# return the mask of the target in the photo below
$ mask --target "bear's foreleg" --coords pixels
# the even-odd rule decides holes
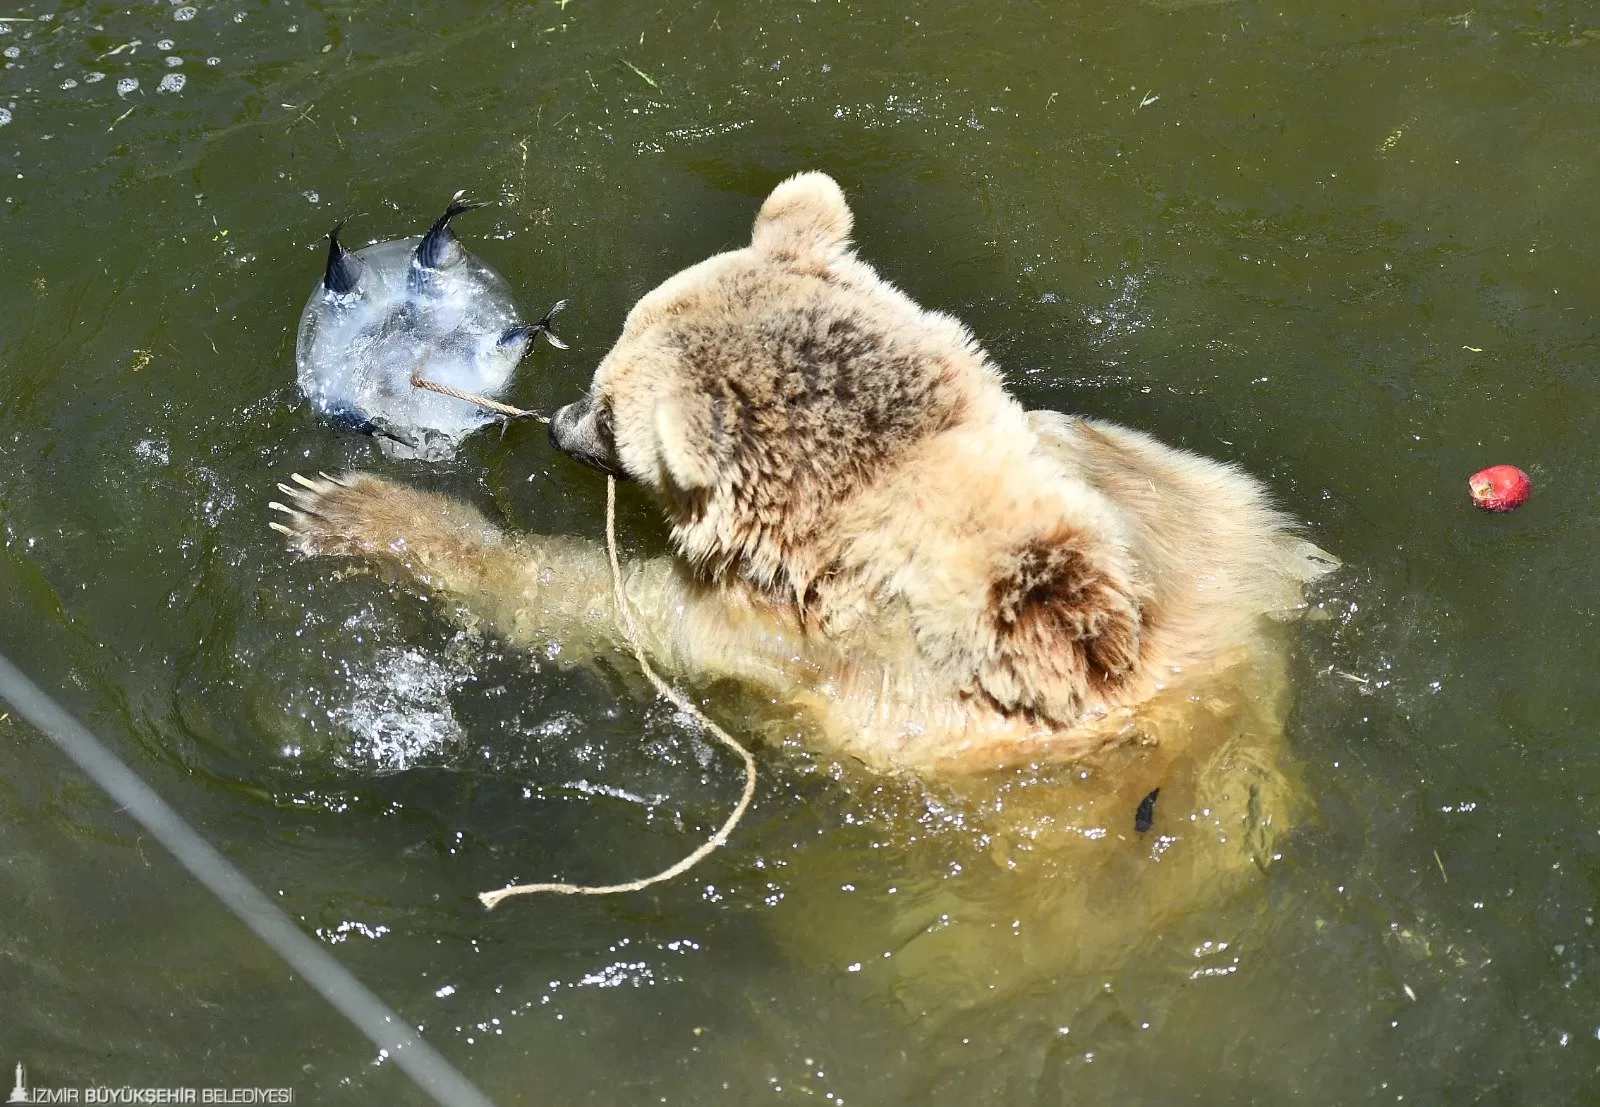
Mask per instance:
[[[628,648],[617,616],[606,553],[596,543],[567,538],[508,536],[475,509],[445,497],[395,484],[364,473],[310,479],[295,473],[294,484],[279,484],[291,503],[270,505],[287,517],[272,524],[303,554],[357,557],[401,571],[456,605],[468,619],[481,621],[516,646],[539,648],[562,661],[582,661],[611,650]],[[655,563],[625,566],[624,574],[647,651],[658,656],[669,639],[673,604]]]

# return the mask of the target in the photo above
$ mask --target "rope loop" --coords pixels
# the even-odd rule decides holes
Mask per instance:
[[[668,868],[647,877],[612,885],[581,885],[569,883],[537,883],[511,886],[479,894],[479,899],[488,910],[509,897],[533,893],[608,895],[635,891],[674,878],[691,868],[725,843],[750,806],[756,788],[756,764],[749,750],[708,717],[691,701],[659,676],[646,658],[631,608],[624,591],[615,535],[616,480],[607,476],[606,535],[615,602],[634,655],[643,673],[662,696],[696,719],[723,745],[742,759],[745,771],[745,782],[742,794],[734,809],[718,830],[695,850]]]

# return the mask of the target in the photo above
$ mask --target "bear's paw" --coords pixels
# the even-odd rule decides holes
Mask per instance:
[[[396,543],[403,549],[406,540],[401,519],[395,508],[409,491],[367,474],[354,473],[338,476],[322,473],[315,480],[294,472],[290,477],[294,484],[279,483],[276,487],[288,497],[291,503],[270,502],[269,506],[287,517],[285,521],[274,520],[268,525],[286,536],[293,548],[307,555],[355,556],[394,551]]]

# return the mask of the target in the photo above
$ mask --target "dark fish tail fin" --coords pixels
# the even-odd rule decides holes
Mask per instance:
[[[329,250],[323,284],[327,291],[336,295],[347,295],[355,290],[363,271],[363,264],[357,256],[344,248],[339,241],[338,236],[346,220],[341,220],[328,232]]]
[[[531,345],[533,340],[542,335],[551,345],[559,349],[568,349],[567,345],[552,331],[552,318],[566,306],[567,301],[563,300],[553,305],[543,318],[534,324],[518,324],[506,329],[498,341],[501,347],[521,346],[524,352]]]
[[[1156,804],[1161,788],[1155,787],[1143,798],[1138,806],[1135,816],[1135,831],[1141,834],[1147,832],[1154,825]]]
[[[466,200],[458,193],[445,211],[433,224],[417,246],[414,261],[417,266],[424,269],[438,269],[445,268],[458,262],[463,252],[449,224],[455,216],[488,206],[486,202]]]
[[[553,347],[564,350],[568,348],[566,343],[559,338],[552,329],[554,316],[564,309],[567,305],[567,300],[563,299],[555,303],[547,312],[543,318],[529,328],[534,335],[542,335]]]

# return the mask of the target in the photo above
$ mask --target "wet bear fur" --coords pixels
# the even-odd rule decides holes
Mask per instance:
[[[833,179],[813,171],[783,181],[762,204],[749,245],[710,258],[671,277],[636,304],[583,399],[553,417],[551,440],[571,456],[647,488],[670,522],[672,554],[625,564],[626,588],[651,659],[674,680],[702,687],[731,679],[754,693],[745,726],[780,740],[800,739],[825,759],[941,789],[990,812],[984,850],[1007,873],[1019,854],[1056,842],[1055,857],[1082,855],[1069,892],[1036,889],[1040,949],[1085,948],[1086,935],[1128,930],[1113,917],[1136,868],[1159,862],[1186,874],[1138,909],[1149,922],[1254,873],[1285,826],[1289,787],[1280,769],[1284,692],[1283,649],[1265,617],[1294,609],[1327,558],[1294,535],[1256,481],[1234,467],[1166,446],[1137,431],[1087,418],[1022,409],[970,331],[954,317],[920,307],[854,253],[851,212]],[[603,549],[590,540],[505,533],[468,505],[362,474],[304,482],[289,509],[293,545],[307,553],[362,556],[415,578],[506,638],[575,665],[605,657],[629,667]],[[1153,837],[1131,831],[1141,797],[1161,786]],[[1027,973],[1027,961],[962,958],[963,972]],[[1055,782],[999,803],[1023,775]],[[949,932],[925,939],[930,951],[961,940]],[[945,915],[953,886],[928,902]],[[1153,848],[1164,827],[1183,831]]]
[[[1082,726],[1215,662],[1251,634],[1262,614],[1294,605],[1307,570],[1304,544],[1293,538],[1254,480],[1234,469],[1111,425],[1022,409],[968,329],[949,315],[920,308],[857,256],[850,245],[851,214],[836,183],[810,172],[781,183],[759,212],[750,246],[693,265],[643,298],[598,370],[588,399],[557,414],[551,440],[574,455],[651,487],[666,509],[677,553],[695,580],[743,606],[758,607],[802,637],[840,647],[829,677],[849,685],[861,666],[893,674],[870,719],[844,709],[845,744],[870,764],[919,768],[978,767],[1087,753],[1113,738]]]

